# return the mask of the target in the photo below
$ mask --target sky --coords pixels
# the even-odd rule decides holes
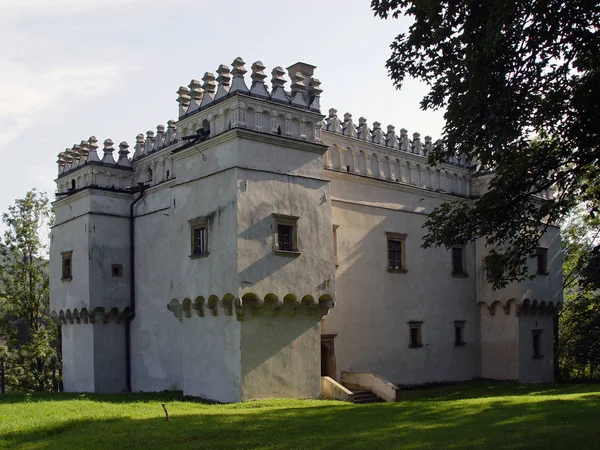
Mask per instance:
[[[125,140],[132,146],[137,135],[177,117],[176,90],[193,79],[201,79],[205,71],[215,72],[219,64],[230,64],[239,55],[246,63],[248,86],[251,64],[258,59],[265,64],[268,75],[275,66],[287,67],[299,61],[316,65],[315,76],[322,82],[321,111],[326,115],[329,108],[336,108],[340,117],[350,111],[355,122],[363,115],[370,125],[375,121],[427,135],[439,138],[443,125],[442,112],[421,111],[419,103],[428,88],[414,80],[407,81],[400,92],[394,88],[385,66],[395,36],[409,27],[406,18],[382,20],[373,16],[369,0],[287,2],[282,0],[230,0],[226,2],[181,0],[0,0],[0,40],[2,51],[0,62],[0,137],[1,172],[0,212],[33,187],[46,192],[54,200],[57,153],[93,135],[101,142],[110,137],[116,143]]]

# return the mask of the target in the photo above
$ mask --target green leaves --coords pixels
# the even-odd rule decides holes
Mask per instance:
[[[496,288],[528,277],[525,267],[546,225],[564,217],[581,201],[585,202],[591,215],[598,213],[600,205],[600,135],[600,30],[600,3],[588,0],[505,0],[460,2],[448,0],[373,1],[370,6],[380,18],[407,16],[413,20],[408,32],[399,35],[391,45],[392,53],[386,64],[396,87],[401,88],[406,76],[414,77],[428,85],[429,91],[420,104],[425,109],[445,109],[445,124],[442,142],[428,156],[430,165],[441,163],[458,153],[479,163],[473,174],[480,179],[493,170],[494,177],[473,203],[437,208],[428,221],[424,246],[442,245],[447,247],[465,240],[485,239],[487,246],[495,248],[504,265],[503,274],[494,284]],[[531,196],[551,191],[555,196],[542,200]]]

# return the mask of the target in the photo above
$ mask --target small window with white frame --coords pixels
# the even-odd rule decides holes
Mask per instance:
[[[542,347],[542,329],[533,329],[532,332],[533,355],[534,360],[535,359],[539,359],[543,358]]]
[[[298,243],[298,221],[299,217],[295,216],[279,214],[273,214],[274,222],[274,252],[279,255],[284,256],[296,256],[300,255]]]
[[[386,232],[387,244],[387,272],[406,273],[406,250],[405,243],[407,235],[408,234],[391,232]]]
[[[547,253],[548,249],[540,247],[536,251],[536,259],[537,269],[536,273],[539,275],[548,275],[548,266]]]
[[[189,221],[190,227],[191,243],[190,258],[196,258],[208,256],[209,253],[208,248],[208,220],[205,218],[197,218]]]

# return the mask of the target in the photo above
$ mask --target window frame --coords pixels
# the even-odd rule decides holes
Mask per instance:
[[[62,261],[61,264],[61,281],[69,281],[73,279],[73,273],[72,250],[64,252],[61,252]],[[69,269],[67,274],[65,270],[66,266],[66,261],[70,262],[68,265]]]
[[[408,348],[419,348],[423,347],[422,338],[422,327],[423,321],[416,321],[412,320],[407,322],[409,327],[409,337]],[[416,342],[413,342],[413,330],[417,330],[416,333]]]
[[[274,232],[273,235],[273,251],[276,255],[283,256],[296,257],[300,255],[298,235],[298,223],[299,217],[297,216],[287,215],[275,213],[271,213],[274,220],[273,227]],[[291,227],[291,250],[283,250],[279,249],[279,226]]]
[[[451,247],[451,259],[452,271],[451,273],[453,277],[462,278],[469,277],[466,268],[466,247],[463,245],[455,245]],[[460,250],[461,256],[461,266],[460,271],[456,271],[455,258],[454,254],[455,250]]]
[[[386,268],[388,272],[393,273],[407,273],[406,262],[406,242],[407,234],[403,233],[391,232],[386,232]],[[390,265],[391,258],[390,257],[390,242],[396,242],[400,243],[400,267],[398,268]]]
[[[549,275],[548,266],[548,248],[538,247],[536,250],[536,258],[535,256],[536,264],[536,275]],[[540,264],[540,257],[542,257],[542,264]]]
[[[205,217],[199,217],[188,221],[190,228],[190,251],[189,258],[194,259],[206,257],[209,255],[209,220]],[[203,238],[203,251],[197,252],[197,243],[196,232],[204,229]]]
[[[466,321],[464,320],[457,320],[455,321],[454,322],[454,346],[464,346],[466,345],[465,336],[465,327]],[[460,330],[459,334],[457,335],[457,330]]]

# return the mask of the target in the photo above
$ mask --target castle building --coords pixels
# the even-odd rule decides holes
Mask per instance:
[[[64,388],[74,392],[112,392],[182,390],[184,394],[228,402],[267,397],[321,397],[323,379],[352,386],[397,385],[466,380],[478,377],[536,382],[553,380],[553,319],[563,300],[559,229],[550,226],[541,241],[537,258],[530,265],[537,278],[494,292],[487,283],[482,261],[488,249],[479,241],[450,249],[421,249],[422,227],[428,213],[443,202],[459,199],[469,202],[485,191],[492,175],[474,177],[468,163],[458,156],[436,167],[427,166],[426,157],[433,145],[432,138],[374,123],[329,109],[327,117],[321,113],[321,88],[312,65],[298,62],[286,69],[292,86],[286,90],[286,71],[275,66],[268,86],[264,65],[258,61],[251,65],[250,83],[243,59],[237,57],[230,66],[223,65],[178,90],[179,118],[137,137],[131,153],[128,143],[103,140],[102,154],[94,136],[60,153],[50,260],[51,311],[61,325]]]

